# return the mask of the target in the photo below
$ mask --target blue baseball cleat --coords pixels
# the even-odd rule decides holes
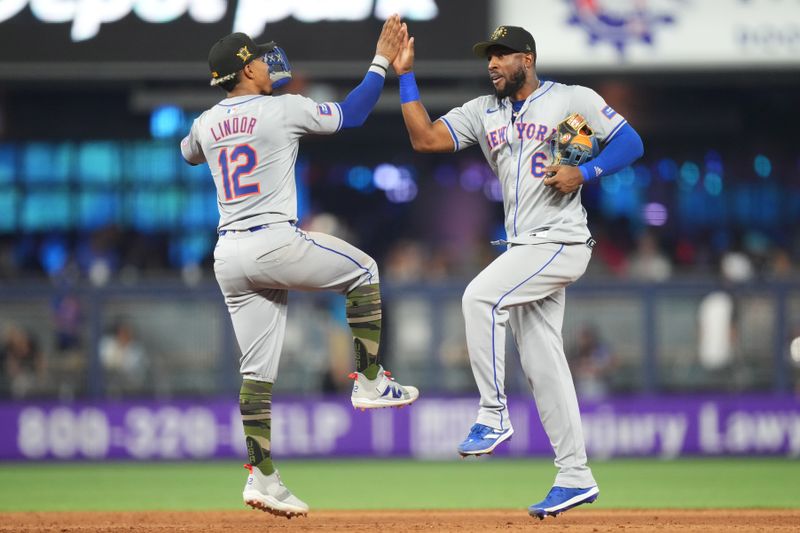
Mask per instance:
[[[528,508],[529,515],[543,520],[547,515],[556,516],[561,513],[579,505],[587,503],[593,503],[597,498],[599,494],[599,488],[595,486],[587,488],[569,488],[553,486],[543,501],[533,505]]]
[[[466,439],[458,446],[458,452],[464,457],[471,455],[476,455],[491,454],[496,447],[505,440],[509,440],[513,433],[513,428],[509,427],[504,430],[495,429],[485,425],[476,423],[471,427],[470,432]]]

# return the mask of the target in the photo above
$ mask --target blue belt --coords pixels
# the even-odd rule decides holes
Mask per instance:
[[[256,232],[260,230],[269,228],[270,224],[264,224],[241,230],[222,230],[218,231],[218,235],[222,236],[228,233]]]

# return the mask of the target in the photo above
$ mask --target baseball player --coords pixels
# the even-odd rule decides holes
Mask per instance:
[[[463,456],[487,454],[513,435],[504,389],[506,323],[510,325],[542,422],[554,450],[558,471],[554,485],[544,500],[528,508],[531,516],[555,515],[577,505],[593,502],[600,493],[587,462],[578,404],[561,337],[566,287],[585,272],[593,245],[580,195],[581,186],[629,165],[644,153],[640,137],[628,123],[589,88],[539,80],[536,71],[536,47],[532,35],[521,27],[500,26],[487,41],[474,45],[474,54],[486,59],[495,94],[475,98],[432,122],[420,99],[413,72],[414,39],[404,35],[405,44],[392,65],[400,78],[400,94],[403,117],[414,149],[423,152],[448,152],[478,145],[502,185],[507,239],[499,242],[508,248],[466,287],[462,304],[470,362],[481,397],[477,419],[457,451]],[[581,114],[593,130],[603,149],[596,158],[578,167],[553,165],[548,141],[559,123],[573,113]]]
[[[304,231],[297,226],[295,170],[299,139],[306,134],[327,134],[362,125],[378,100],[390,62],[394,59],[403,41],[402,23],[396,14],[387,18],[377,43],[376,54],[363,81],[341,102],[318,103],[297,95],[272,96],[273,90],[289,81],[292,71],[285,51],[274,43],[258,44],[242,32],[228,35],[212,46],[209,55],[212,86],[222,87],[228,96],[196,119],[181,145],[182,155],[189,164],[208,163],[216,186],[219,212],[218,240],[214,254],[214,271],[228,308],[241,352],[240,369],[243,379],[239,400],[250,464],[243,497],[247,505],[282,516],[306,515],[309,507],[286,488],[272,462],[270,446],[272,388],[276,378],[285,329],[288,290],[333,291],[346,295],[346,313],[354,338],[356,370],[350,377],[355,381],[351,397],[353,407],[365,409],[408,405],[418,398],[418,389],[396,383],[378,362],[382,310],[378,269],[372,257],[346,242],[326,234]]]

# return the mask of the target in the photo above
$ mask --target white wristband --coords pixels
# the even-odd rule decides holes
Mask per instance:
[[[389,60],[385,57],[381,55],[376,55],[373,59],[371,64],[368,70],[375,73],[385,77],[388,72]]]

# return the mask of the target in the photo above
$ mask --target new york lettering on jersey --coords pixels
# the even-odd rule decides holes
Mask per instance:
[[[585,242],[590,236],[580,194],[563,195],[542,184],[546,168],[552,161],[547,139],[555,130],[557,124],[573,112],[581,113],[593,128],[599,141],[609,138],[626,122],[597,93],[587,88],[546,81],[530,95],[515,116],[511,100],[507,98],[499,102],[495,96],[481,96],[449,112],[441,119],[448,124],[458,151],[477,143],[484,148],[485,155],[502,184],[506,214],[506,230],[509,238],[518,240],[535,233],[538,239],[557,239],[562,242]],[[533,231],[545,226],[550,228],[546,235]]]

